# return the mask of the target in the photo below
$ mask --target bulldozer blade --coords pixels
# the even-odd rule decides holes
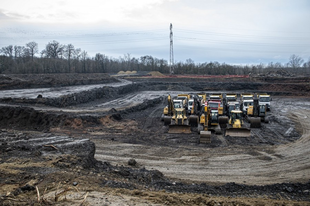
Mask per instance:
[[[225,136],[238,137],[250,137],[251,135],[251,131],[249,129],[245,128],[228,128],[230,129],[226,129],[226,133]]]
[[[261,118],[259,117],[253,117],[251,118],[250,119],[250,128],[260,128],[261,126]]]
[[[211,142],[211,131],[200,131],[200,138],[199,143],[204,144],[212,143]]]
[[[191,133],[191,127],[188,125],[169,125],[169,129],[168,133],[176,134],[181,133]]]

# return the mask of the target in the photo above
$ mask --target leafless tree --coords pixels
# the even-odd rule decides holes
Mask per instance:
[[[86,51],[84,50],[81,54],[82,68],[82,72],[84,72],[85,74],[86,70],[86,61],[88,57],[88,55]]]
[[[55,59],[60,58],[61,58],[63,54],[64,46],[62,45],[58,42],[54,40],[52,41],[47,44],[45,49],[43,53],[44,53],[46,57]]]
[[[31,60],[33,63],[33,58],[36,53],[38,53],[38,44],[35,42],[30,42],[26,44],[26,48],[28,49],[29,55],[31,56]]]
[[[14,46],[14,57],[15,59],[22,58],[24,56],[25,48],[26,47],[20,46]]]
[[[71,44],[67,44],[69,45],[65,45],[64,48],[64,54],[68,61],[68,71],[72,70],[71,69],[71,60],[74,56],[76,53],[76,51],[73,45]]]
[[[2,47],[0,50],[0,53],[2,53],[6,56],[7,56],[11,58],[13,57],[13,47],[14,46],[10,45],[6,47]]]
[[[302,64],[304,61],[302,58],[294,54],[290,57],[288,64],[288,66],[293,68],[294,69],[299,68]]]

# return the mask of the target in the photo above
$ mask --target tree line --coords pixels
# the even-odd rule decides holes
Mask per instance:
[[[138,58],[133,57],[129,54],[124,54],[124,56],[117,58],[109,57],[100,53],[96,53],[94,57],[90,57],[86,51],[79,48],[75,48],[72,44],[65,45],[53,40],[48,43],[42,51],[39,51],[37,43],[33,41],[28,43],[23,46],[17,46],[9,45],[0,49],[0,73],[14,73],[18,74],[41,73],[116,73],[120,71],[158,71],[167,75],[170,71],[170,66],[167,60],[155,58],[149,55],[142,56]],[[188,59],[184,62],[176,62],[174,65],[174,74],[188,74],[211,75],[238,75],[257,74],[282,69],[297,74],[305,74],[310,75],[310,57],[307,62],[297,55],[292,55],[287,64],[275,63],[271,62],[267,64],[251,65],[230,65],[225,63],[213,62],[208,62],[196,64],[193,60]]]

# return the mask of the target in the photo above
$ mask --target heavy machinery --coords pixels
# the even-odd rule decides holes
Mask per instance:
[[[242,95],[241,93],[241,98],[242,102],[244,100],[249,100],[253,99],[253,94],[249,93],[244,93]]]
[[[187,109],[189,98],[190,100],[190,95],[188,94],[179,94],[177,95],[177,99],[184,101],[183,102],[183,106]]]
[[[219,121],[218,108],[212,108],[209,103],[209,105],[206,105],[203,109],[203,111],[200,117],[199,125],[198,126],[198,130],[200,134],[200,143],[210,143],[211,141],[211,132],[213,131],[216,133],[221,133],[221,129],[219,123]]]
[[[187,117],[186,111],[185,108],[175,108],[173,112],[173,116],[171,118],[169,126],[169,129],[168,133],[191,133],[191,125],[189,124],[189,120]]]
[[[206,93],[199,93],[197,94],[200,99],[201,103],[201,105],[204,105],[207,99],[207,97]]]
[[[250,123],[250,127],[253,128],[259,128],[261,127],[261,123],[262,121],[266,123],[268,122],[267,117],[266,119],[266,114],[267,106],[263,104],[261,105],[259,104],[259,100],[256,94],[255,93],[253,100],[253,105],[249,106],[247,112],[247,118]]]
[[[219,122],[221,126],[227,124],[227,127],[225,132],[225,136],[240,137],[249,137],[251,136],[250,129],[246,127],[245,126],[243,120],[243,113],[241,110],[237,109],[238,110],[233,110],[232,109],[230,118],[226,117],[219,118]]]
[[[166,120],[164,119],[168,120],[171,119],[167,117],[171,117],[173,114],[173,103],[170,93],[167,98],[168,105],[164,108],[161,120],[164,121]]]
[[[227,93],[226,96],[227,103],[232,102],[236,102],[237,100],[237,94],[233,93]]]
[[[259,101],[259,105],[266,105],[267,111],[270,111],[271,107],[270,106],[270,101],[272,100],[270,96],[271,95],[266,94],[268,93],[262,93],[264,94],[260,94],[258,95]]]
[[[188,110],[187,110],[189,117],[189,121],[191,125],[191,126],[198,127],[199,117],[201,113],[202,105],[199,96],[195,94],[190,94],[191,99],[188,102]]]
[[[172,99],[170,95],[167,96],[168,104],[164,109],[163,120],[165,125],[169,125],[169,129],[168,133],[191,133],[191,126],[197,126],[198,124],[198,119],[199,119],[198,115],[194,114],[194,113],[188,116],[190,117],[188,118],[186,105],[183,104],[187,103],[187,99],[183,98],[181,98],[185,96],[178,96],[177,99]],[[194,108],[191,110],[196,111],[196,107],[194,110]],[[196,97],[194,101],[197,101]],[[196,106],[196,103],[192,104]]]
[[[217,102],[219,103],[218,112],[219,116],[220,116],[224,115],[225,111],[224,110],[224,106],[222,106],[226,104],[223,104],[223,95],[219,93],[212,93],[214,94],[210,94],[208,104],[210,104],[210,102]]]
[[[227,109],[226,109],[228,117],[232,116],[231,115],[231,111],[233,110],[237,110],[240,109],[240,103],[237,101],[229,101],[227,104]]]
[[[241,110],[242,110],[244,115],[247,115],[247,111],[250,105],[251,107],[253,104],[253,96],[255,95],[248,93],[244,93],[246,94],[241,94]]]

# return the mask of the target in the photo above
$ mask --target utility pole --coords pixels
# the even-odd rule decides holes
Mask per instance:
[[[170,22],[170,74],[174,74],[174,61],[173,46],[173,34],[172,29],[172,25]]]

